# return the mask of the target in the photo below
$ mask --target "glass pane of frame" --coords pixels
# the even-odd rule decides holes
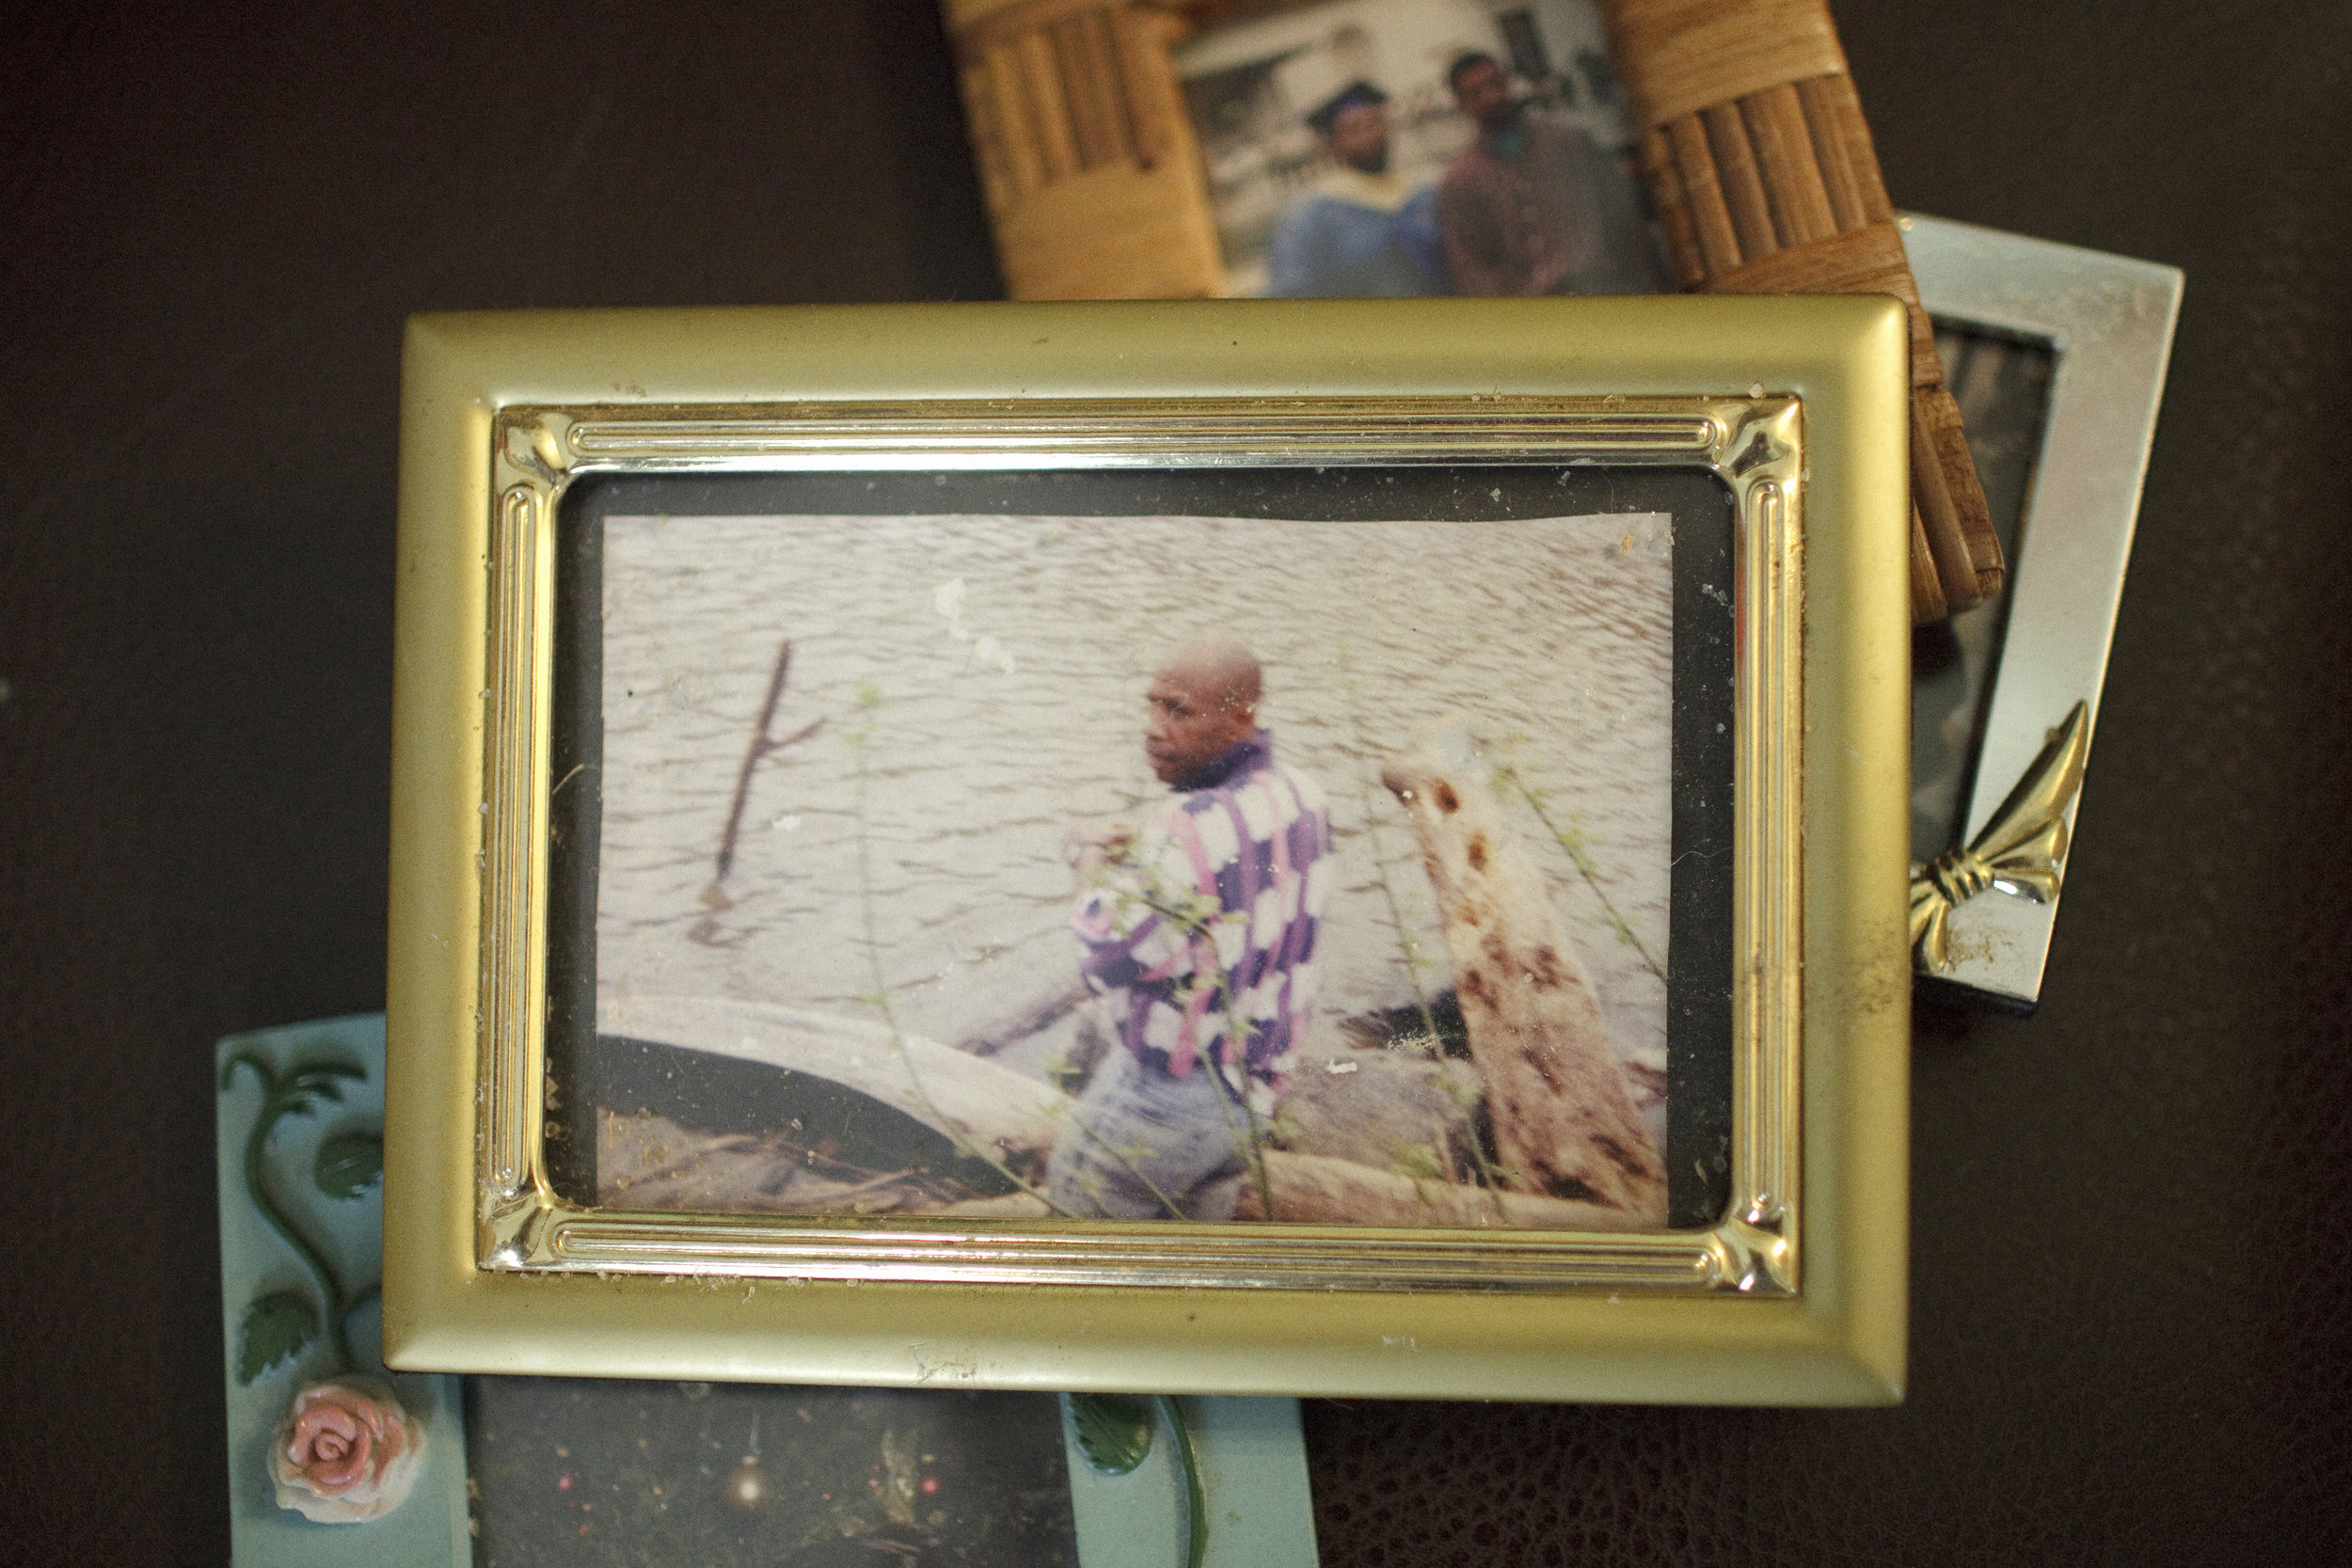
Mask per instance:
[[[1729,1191],[1732,524],[1728,492],[1702,471],[1453,466],[1311,470],[634,476],[578,487],[558,546],[549,944],[550,1169],[574,1203],[709,1212],[1216,1218],[1492,1225],[1476,1194],[1515,1191],[1625,1211],[1618,1225],[1712,1225]],[[1214,630],[1253,653],[1262,696],[1190,763],[1166,755],[1178,729],[1146,704],[1189,641]],[[1478,1054],[1464,1021],[1463,988],[1486,1044],[1549,1027],[1617,1090],[1619,1121],[1559,1132],[1554,1105],[1497,1104],[1522,1084]],[[1382,786],[1421,736],[1470,737],[1441,784],[1473,796],[1475,866],[1432,875],[1454,824]],[[1482,941],[1553,954],[1543,974],[1477,958]],[[1128,842],[1079,871],[1088,823],[1123,823]],[[1586,1164],[1539,1164],[1580,1132],[1615,1146]],[[1239,779],[1186,778],[1235,748],[1249,753]],[[1477,928],[1491,911],[1533,933]],[[1523,1224],[1568,1212],[1514,1203]]]

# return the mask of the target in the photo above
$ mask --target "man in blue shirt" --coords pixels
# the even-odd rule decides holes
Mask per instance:
[[[1447,293],[1434,187],[1413,187],[1391,171],[1387,95],[1370,83],[1358,79],[1308,116],[1309,123],[1324,139],[1334,165],[1311,192],[1294,202],[1276,224],[1268,250],[1268,293],[1276,297],[1406,297]]]

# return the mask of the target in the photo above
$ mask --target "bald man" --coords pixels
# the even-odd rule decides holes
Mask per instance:
[[[1079,887],[1071,923],[1085,950],[1081,973],[1108,1002],[1120,1039],[1095,1074],[1050,1159],[1047,1192],[1058,1208],[1078,1216],[1229,1218],[1255,1165],[1257,1140],[1313,1014],[1318,931],[1334,877],[1327,801],[1314,782],[1275,759],[1272,736],[1256,722],[1263,678],[1258,658],[1239,639],[1217,633],[1182,644],[1154,672],[1146,693],[1145,757],[1173,796],[1141,830],[1119,823],[1081,825],[1070,841]]]

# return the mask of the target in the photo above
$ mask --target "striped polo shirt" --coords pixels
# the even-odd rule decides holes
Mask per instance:
[[[1235,1031],[1247,1037],[1243,1058],[1251,1082],[1279,1093],[1311,1022],[1316,998],[1315,945],[1334,879],[1328,803],[1316,783],[1274,759],[1271,734],[1262,729],[1209,767],[1204,786],[1183,791],[1166,806],[1077,900],[1070,924],[1087,949],[1081,970],[1093,990],[1116,998],[1120,1041],[1143,1062],[1182,1079],[1202,1059],[1218,1065],[1229,1083],[1240,1084],[1227,1041]]]

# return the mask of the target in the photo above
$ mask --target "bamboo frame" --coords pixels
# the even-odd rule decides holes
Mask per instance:
[[[1679,283],[1688,290],[1731,293],[1890,293],[1904,300],[1912,325],[1912,435],[1914,515],[1911,578],[1915,619],[1924,624],[1973,607],[1999,593],[2005,565],[1887,197],[1865,119],[1823,0],[1745,0],[1701,5],[1689,0],[1600,0],[1642,127],[1642,159]]]
[[[1998,617],[1999,647],[1965,814],[1949,849],[1973,842],[1986,830],[2070,711],[2081,705],[2080,762],[2088,759],[2184,282],[2175,268],[1923,217],[1899,216],[1929,309],[1947,324],[2042,345],[2057,361],[2020,528],[2008,602],[1979,612]],[[1916,961],[1923,980],[2009,1010],[2028,1011],[2039,1003],[2068,858],[2062,845],[2048,865],[2049,886],[2034,898],[1991,889],[1950,911],[1948,962]],[[2061,819],[2071,837],[2079,801],[2069,797]]]
[[[946,0],[978,170],[1010,293],[1016,299],[1212,296],[1221,291],[1216,235],[1199,172],[1199,154],[1168,54],[1186,25],[1179,16],[1128,0]]]
[[[1912,316],[1914,516],[1910,586],[1915,623],[1937,621],[1998,594],[2005,565],[1900,241],[1869,134],[1823,0],[1599,0],[1640,119],[1642,161],[1680,286],[1722,293],[1893,293]],[[1224,274],[1197,144],[1184,114],[1168,49],[1194,28],[1288,5],[1219,0],[943,0],[1009,291],[1015,299],[1211,297],[1222,292]]]

